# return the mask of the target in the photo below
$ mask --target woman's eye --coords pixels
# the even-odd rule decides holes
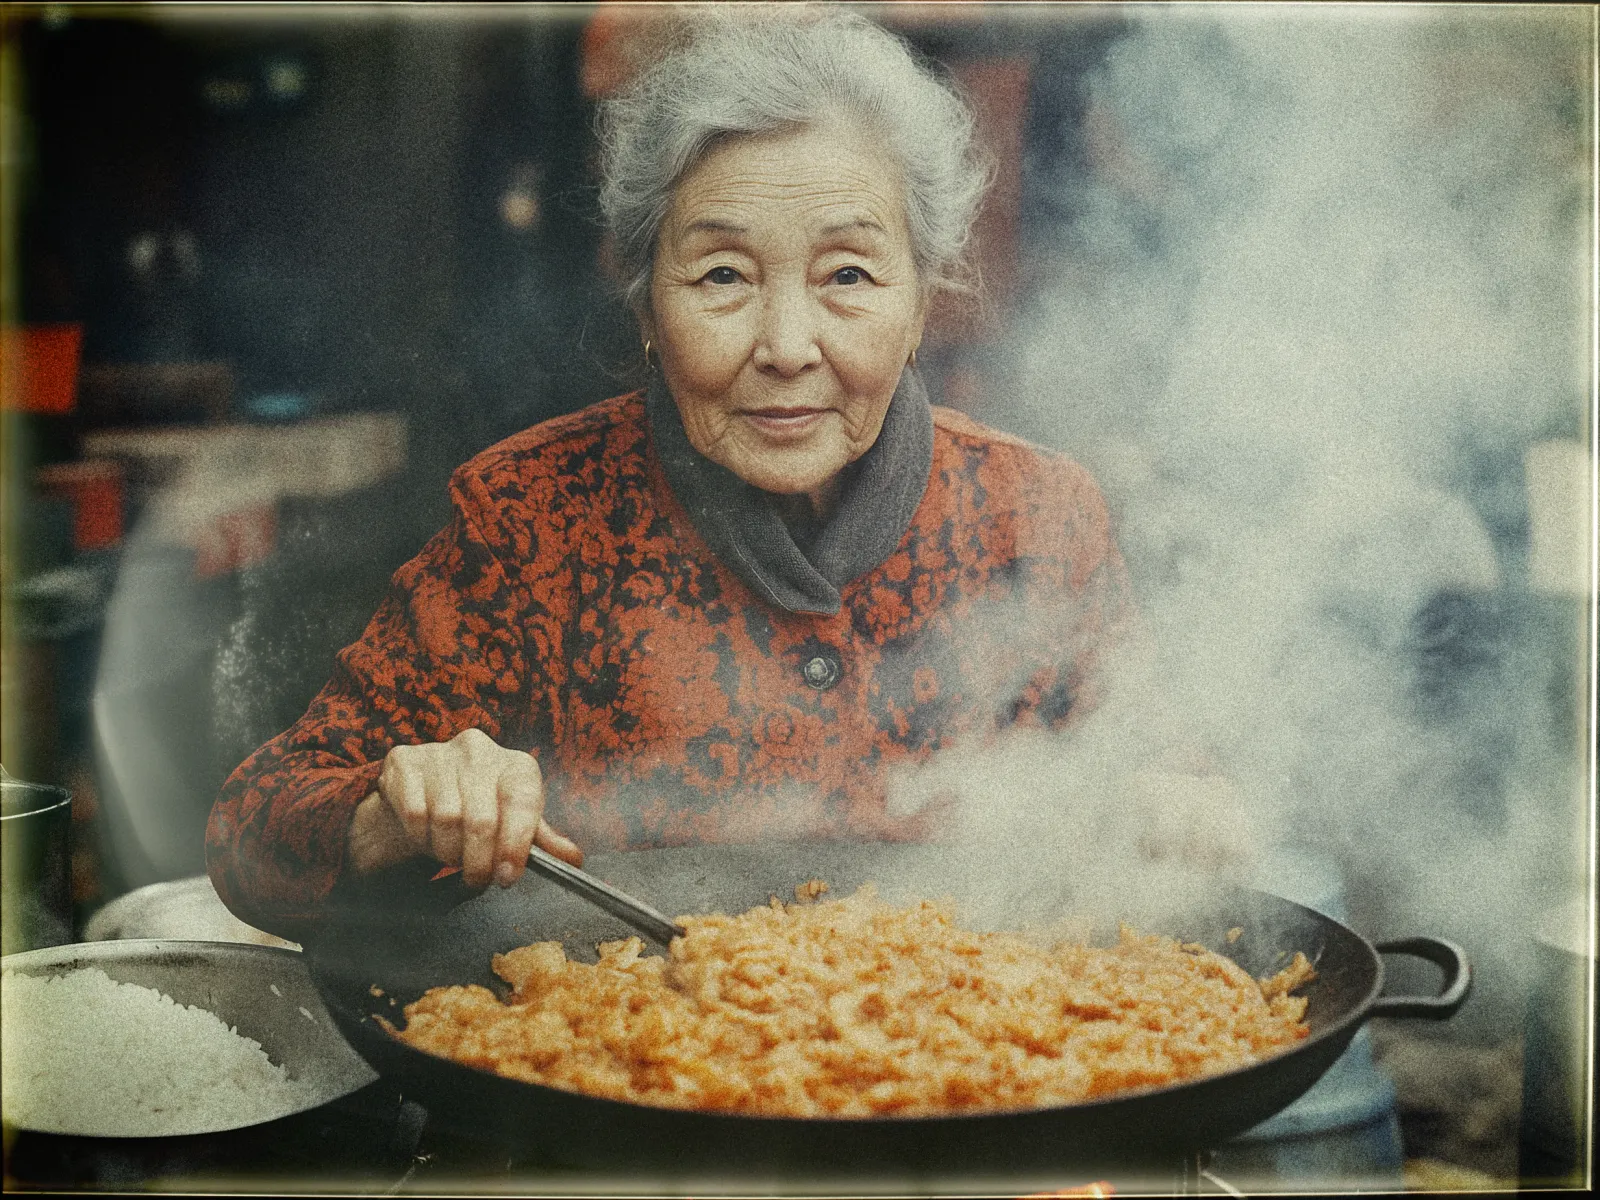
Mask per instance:
[[[832,277],[833,282],[841,285],[848,286],[868,281],[870,277],[863,269],[855,266],[846,266],[835,271]]]
[[[715,284],[732,284],[740,281],[740,276],[737,270],[728,266],[718,266],[713,268],[703,277],[703,281]]]

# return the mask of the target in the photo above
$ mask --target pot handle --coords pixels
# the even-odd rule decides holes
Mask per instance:
[[[1471,990],[1472,978],[1470,965],[1462,948],[1450,941],[1424,936],[1379,943],[1375,949],[1381,954],[1403,954],[1425,959],[1440,967],[1445,974],[1439,995],[1428,997],[1404,996],[1379,996],[1366,1012],[1368,1017],[1391,1017],[1447,1019],[1459,1010]]]

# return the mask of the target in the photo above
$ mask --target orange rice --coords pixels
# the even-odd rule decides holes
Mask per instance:
[[[784,1116],[913,1115],[1065,1105],[1129,1090],[1168,1085],[1253,1063],[1305,1038],[1305,1000],[1288,993],[1314,975],[1303,954],[1269,981],[1257,981],[1230,960],[1197,946],[1123,929],[1118,944],[1105,949],[1067,942],[1047,949],[1015,935],[962,931],[946,905],[925,901],[910,907],[887,906],[868,888],[847,899],[759,907],[739,916],[708,915],[679,918],[688,935],[673,942],[668,957],[644,956],[639,938],[601,944],[598,965],[569,962],[559,942],[536,943],[493,958],[493,970],[514,988],[508,1003],[483,986],[436,987],[405,1009],[407,1025],[395,1035],[415,1047],[520,1080],[642,1104]],[[804,884],[796,893],[815,897],[823,889]]]

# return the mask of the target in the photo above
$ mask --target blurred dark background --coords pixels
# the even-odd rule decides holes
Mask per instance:
[[[263,16],[41,12],[9,23],[8,73],[23,142],[15,232],[14,325],[81,331],[76,390],[69,412],[9,414],[10,481],[21,489],[15,573],[27,577],[12,632],[22,634],[28,727],[6,741],[12,772],[70,784],[84,813],[106,801],[99,855],[80,855],[79,899],[89,903],[126,887],[203,869],[199,840],[207,798],[243,755],[296,717],[374,608],[389,575],[443,522],[447,473],[474,452],[523,427],[631,387],[631,321],[612,299],[598,264],[588,99],[577,84],[583,9],[512,21],[454,21],[288,9]],[[85,462],[112,482],[118,526],[83,536]],[[353,414],[381,414],[379,433],[347,424]],[[185,445],[163,444],[175,428],[193,435]]]

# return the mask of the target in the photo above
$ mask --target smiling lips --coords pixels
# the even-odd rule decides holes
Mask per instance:
[[[798,440],[810,432],[831,409],[803,406],[773,406],[751,410],[745,410],[742,415],[765,436],[775,441]]]

